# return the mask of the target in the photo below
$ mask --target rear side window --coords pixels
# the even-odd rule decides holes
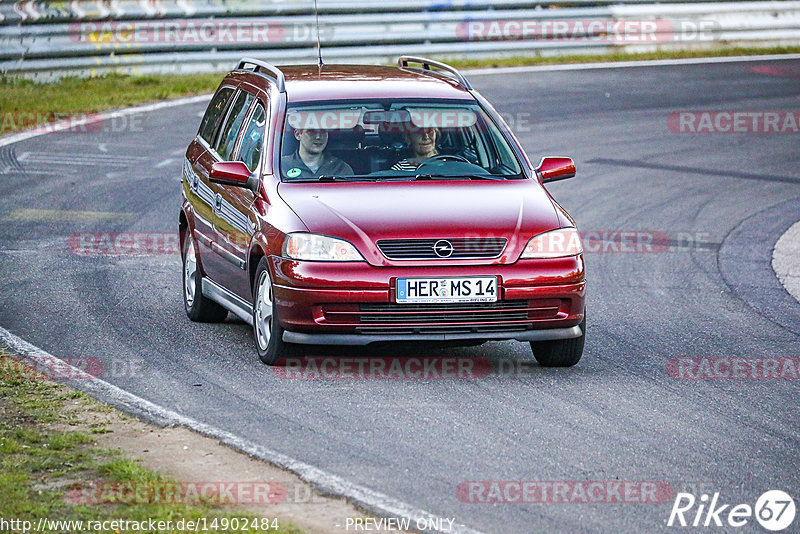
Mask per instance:
[[[240,149],[238,159],[247,165],[250,171],[254,171],[258,164],[263,144],[265,128],[266,116],[264,107],[259,101],[256,105],[251,119],[245,130]]]
[[[251,103],[254,97],[248,93],[244,92],[240,92],[233,103],[220,133],[219,139],[215,148],[217,152],[223,161],[229,161],[234,149],[236,140]]]
[[[233,89],[226,87],[217,92],[210,103],[202,120],[199,131],[200,137],[210,144],[214,137],[221,115],[222,117],[233,92]]]

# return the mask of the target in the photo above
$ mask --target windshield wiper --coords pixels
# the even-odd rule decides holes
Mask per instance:
[[[443,174],[417,174],[414,179],[417,180],[427,180],[444,178],[447,179],[457,179],[464,178],[472,180],[483,180],[504,181],[506,178],[500,177],[472,174],[455,174],[451,175]]]
[[[371,180],[371,178],[358,176],[329,175],[328,175],[322,175],[315,177],[288,181],[291,183],[304,183],[327,182],[345,182]]]
[[[325,183],[340,182],[357,182],[368,181],[372,182],[383,181],[406,181],[410,180],[421,181],[439,179],[448,179],[457,180],[461,179],[478,180],[505,181],[506,178],[497,176],[470,174],[422,174],[412,175],[377,175],[353,176],[331,175],[321,175],[317,177],[291,180],[287,183],[316,183],[321,182]]]

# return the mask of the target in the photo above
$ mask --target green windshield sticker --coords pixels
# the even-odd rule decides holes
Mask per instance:
[[[302,171],[298,168],[293,168],[289,170],[288,170],[286,174],[288,177],[292,178],[296,177],[300,175]]]

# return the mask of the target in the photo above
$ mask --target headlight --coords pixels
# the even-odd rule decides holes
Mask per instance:
[[[294,233],[288,235],[283,245],[283,255],[288,258],[299,260],[320,261],[365,261],[352,244],[346,241],[326,236],[306,233]]]
[[[553,258],[574,256],[583,253],[583,249],[579,233],[576,229],[571,227],[553,230],[536,236],[531,239],[526,246],[520,259],[547,258]]]

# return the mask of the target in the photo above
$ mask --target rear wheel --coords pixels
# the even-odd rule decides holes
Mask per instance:
[[[548,367],[570,367],[575,365],[581,359],[585,342],[586,326],[586,316],[579,325],[581,329],[582,333],[579,337],[570,339],[530,342],[531,347],[534,357],[541,366]]]
[[[188,317],[194,322],[222,322],[227,316],[228,310],[206,297],[202,293],[202,277],[198,268],[196,248],[190,233],[186,230],[183,245],[183,293],[185,309]]]
[[[296,345],[284,342],[282,338],[284,330],[280,325],[279,321],[275,314],[274,297],[266,258],[262,258],[259,263],[255,274],[253,324],[257,351],[262,362],[268,365],[274,365],[281,357],[287,357],[297,354],[297,349]]]

